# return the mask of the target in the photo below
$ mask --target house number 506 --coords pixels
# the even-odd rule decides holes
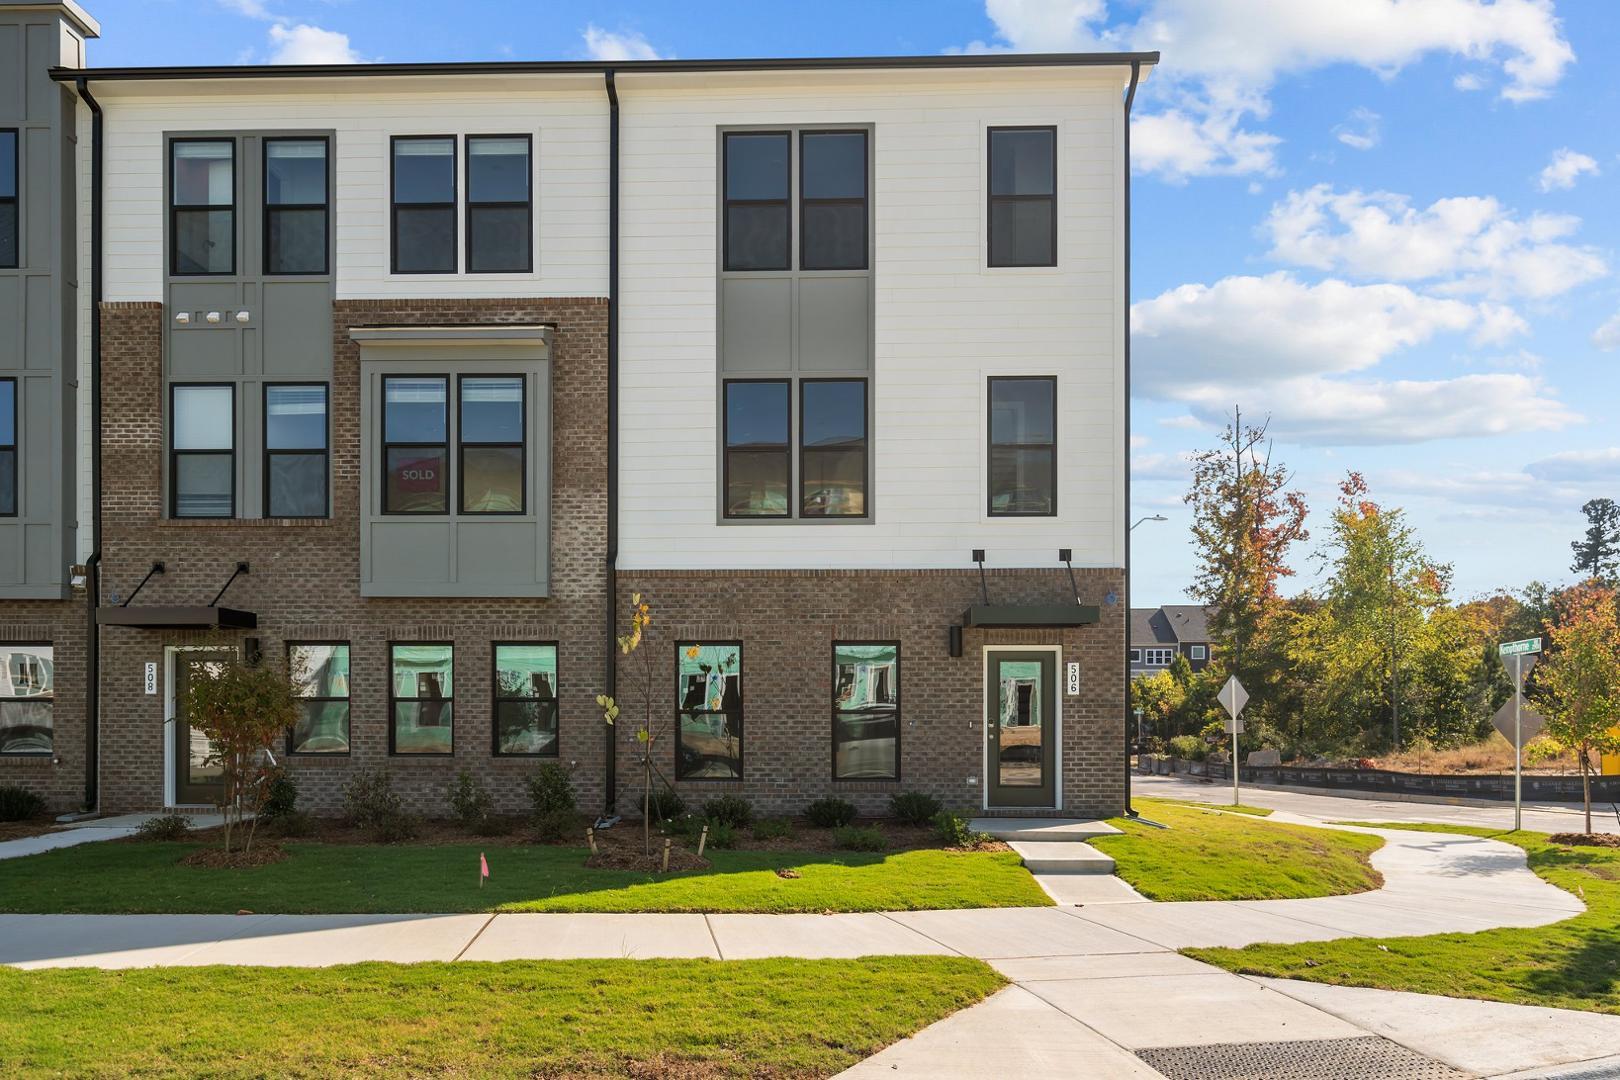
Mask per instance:
[[[1069,662],[1066,666],[1066,696],[1077,696],[1080,691],[1080,666],[1078,662]]]

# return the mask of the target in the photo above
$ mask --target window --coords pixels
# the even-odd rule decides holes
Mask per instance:
[[[385,377],[383,381],[384,403],[383,430],[384,483],[383,512],[391,514],[445,514],[449,512],[448,486],[447,377]]]
[[[494,645],[494,753],[500,755],[557,756],[559,752],[557,682],[558,648],[555,643],[511,643]]]
[[[867,265],[867,136],[865,132],[805,131],[800,134],[800,265],[803,270],[865,269]]]
[[[0,516],[14,516],[18,513],[17,422],[16,401],[18,382],[15,378],[0,379]]]
[[[264,140],[264,272],[271,275],[324,274],[328,272],[329,193],[328,144],[326,138],[271,138]]]
[[[20,174],[18,148],[18,133],[16,129],[0,130],[0,268],[17,268],[20,264],[20,227],[19,192]]]
[[[298,643],[288,642],[288,669],[296,694],[302,701],[302,714],[289,733],[288,751],[297,754],[347,754],[350,749],[350,670],[349,647],[348,643]]]
[[[785,518],[791,516],[789,493],[791,488],[790,387],[789,380],[734,380],[724,383],[724,460],[725,518]]]
[[[54,681],[53,648],[48,644],[0,644],[0,755],[50,755],[53,751],[53,717]]]
[[[835,780],[899,780],[899,644],[893,643],[835,643],[833,649],[833,776]]]
[[[1056,379],[1051,377],[993,377],[989,379],[989,491],[988,512],[990,516],[1052,516],[1056,514]]]
[[[171,274],[176,275],[231,275],[235,273],[235,140],[176,139],[171,141]]]
[[[234,433],[234,386],[227,384],[175,384],[171,386],[170,432],[171,438],[170,487],[170,514],[176,518],[228,518],[234,515],[235,472]]]
[[[1142,659],[1142,649],[1130,649],[1130,663],[1141,663]]]
[[[456,139],[451,136],[405,136],[392,139],[392,272],[397,274],[420,273],[455,273],[457,268],[456,190]]]
[[[1207,647],[1203,645],[1191,645],[1189,651],[1190,660],[1203,660],[1207,659]]]
[[[790,138],[787,132],[726,133],[723,144],[724,194],[724,269],[729,270],[787,270],[790,265]]]
[[[676,780],[737,780],[742,778],[742,750],[743,722],[740,643],[689,643],[677,643]]]
[[[453,702],[453,646],[447,643],[391,644],[390,705],[390,754],[451,754],[453,749],[452,724]]]
[[[328,387],[324,384],[266,384],[264,391],[265,435],[264,485],[266,517],[308,518],[326,517],[329,512],[328,487]]]
[[[525,379],[521,376],[489,377],[460,377],[459,382],[459,436],[461,511],[468,514],[522,514],[525,509]]]
[[[532,215],[530,145],[529,135],[509,136],[467,136],[467,272],[531,272]]]
[[[1056,266],[1056,129],[1052,127],[989,128],[989,169],[988,264],[992,267]]]
[[[801,480],[801,515],[807,517],[864,517],[867,468],[867,429],[866,379],[837,380],[806,379],[801,382],[800,462]]]
[[[1167,666],[1171,664],[1175,654],[1175,650],[1171,648],[1150,648],[1145,650],[1146,666]]]

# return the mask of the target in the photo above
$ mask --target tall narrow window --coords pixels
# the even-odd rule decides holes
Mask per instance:
[[[170,508],[172,517],[230,518],[234,513],[235,473],[234,433],[235,423],[235,391],[232,385],[206,384],[176,384],[171,386],[171,437]]]
[[[1056,379],[1051,377],[993,377],[989,379],[989,468],[988,515],[993,516],[1052,516],[1056,514]]]
[[[742,701],[741,643],[690,643],[677,643],[677,672],[676,775],[678,780],[734,780],[742,778],[743,705]]]
[[[328,272],[328,144],[326,138],[272,138],[264,140],[264,269],[266,274],[324,274]]]
[[[0,643],[0,755],[49,755],[53,752],[54,650],[50,644],[16,644]]]
[[[18,513],[17,422],[16,398],[18,382],[15,378],[0,379],[0,516],[14,516]]]
[[[392,271],[397,274],[418,273],[455,273],[457,268],[456,189],[456,139],[449,136],[401,136],[392,140]]]
[[[899,644],[891,643],[834,643],[833,696],[833,775],[835,780],[899,780]]]
[[[801,220],[800,263],[803,270],[865,269],[867,265],[867,136],[865,132],[806,131],[801,133]]]
[[[318,518],[328,516],[328,390],[326,384],[267,384],[264,391],[265,435],[264,484],[266,517]]]
[[[791,444],[790,433],[790,383],[786,380],[733,380],[725,383],[724,479],[726,517],[790,517],[790,494]]]
[[[787,270],[790,265],[790,138],[788,132],[747,133],[726,133],[723,144],[724,188],[724,266],[726,270]]]
[[[988,262],[991,267],[1056,266],[1056,128],[1050,127],[989,128],[989,217]]]
[[[444,514],[449,512],[448,483],[447,383],[446,377],[387,377],[383,380],[384,394],[383,438],[384,472],[383,512],[394,514]]]
[[[451,754],[453,749],[453,647],[447,643],[414,643],[391,645],[390,701],[391,711],[390,752],[396,754]]]
[[[467,272],[530,272],[532,268],[532,197],[531,142],[529,136],[467,136]]]
[[[235,273],[235,140],[176,139],[171,142],[171,273],[175,275],[230,275]]]
[[[345,643],[289,643],[287,647],[290,677],[297,695],[301,700],[301,714],[289,735],[288,750],[296,754],[347,754],[350,749],[350,686],[349,645]]]
[[[867,471],[866,402],[866,380],[802,380],[801,385],[801,515],[807,517],[861,517],[866,513],[865,496]]]
[[[0,268],[16,268],[20,265],[19,208],[20,173],[18,156],[18,133],[16,129],[0,129]]]
[[[531,644],[512,643],[494,645],[494,754],[501,755],[558,756],[557,648],[556,644]]]
[[[459,435],[461,512],[471,514],[522,514],[525,508],[525,379],[521,376],[493,377],[469,377],[459,379]]]

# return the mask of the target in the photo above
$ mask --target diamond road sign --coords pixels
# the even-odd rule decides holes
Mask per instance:
[[[1545,723],[1545,718],[1526,705],[1521,707],[1518,726],[1520,738],[1519,742],[1515,744],[1514,699],[1510,698],[1494,715],[1492,721],[1494,727],[1516,749],[1520,749],[1540,733]]]
[[[1542,640],[1540,637],[1499,644],[1499,655],[1504,656],[1519,654],[1536,654],[1542,652]]]
[[[1240,715],[1250,696],[1235,675],[1231,676],[1218,694],[1218,700],[1229,714],[1230,718],[1225,725],[1225,729],[1228,734],[1241,734],[1246,730]]]

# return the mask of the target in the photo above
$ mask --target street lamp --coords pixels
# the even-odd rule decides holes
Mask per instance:
[[[1150,516],[1146,516],[1137,520],[1128,531],[1132,531],[1144,522],[1163,522],[1169,519],[1161,514],[1155,514]]]

